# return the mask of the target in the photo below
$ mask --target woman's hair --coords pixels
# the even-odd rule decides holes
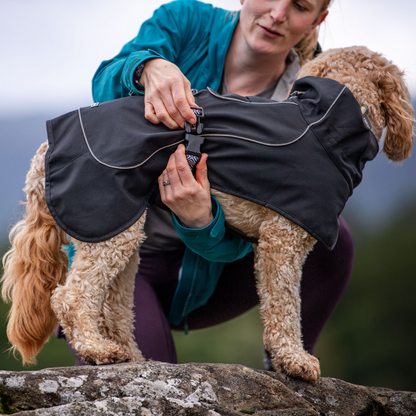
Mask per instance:
[[[314,58],[314,53],[317,47],[318,41],[318,27],[316,27],[311,33],[303,38],[294,48],[299,55],[300,65],[301,65]],[[324,3],[322,7],[321,12],[323,12],[328,9],[332,1],[333,0],[324,0]]]

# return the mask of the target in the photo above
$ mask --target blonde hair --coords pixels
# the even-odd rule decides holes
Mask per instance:
[[[315,27],[311,33],[303,38],[294,48],[299,55],[300,65],[302,65],[308,61],[314,58],[314,54],[317,46],[318,38],[318,27]],[[321,10],[321,13],[327,10],[333,0],[325,0]]]

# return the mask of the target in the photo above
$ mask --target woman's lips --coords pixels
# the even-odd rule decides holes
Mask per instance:
[[[269,28],[259,25],[259,26],[264,34],[268,37],[272,38],[276,38],[282,36],[280,33],[273,30]]]

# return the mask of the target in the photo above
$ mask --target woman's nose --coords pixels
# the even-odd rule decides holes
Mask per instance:
[[[273,21],[277,23],[281,23],[285,21],[287,18],[288,13],[290,5],[290,4],[292,0],[276,0],[272,2],[271,10],[270,11],[270,15]]]

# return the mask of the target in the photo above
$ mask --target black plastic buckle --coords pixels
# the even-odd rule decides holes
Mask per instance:
[[[192,130],[196,130],[196,134],[202,134],[203,126],[200,119],[204,117],[204,111],[202,107],[196,106],[191,106],[190,108],[194,113],[197,119],[195,124],[191,125],[189,122],[185,121],[185,129],[186,133],[193,134],[195,134]]]
[[[194,113],[196,117],[196,123],[192,125],[186,121],[185,124],[185,133],[186,131],[185,140],[187,141],[187,145],[185,153],[200,157],[201,153],[200,147],[204,141],[204,137],[196,136],[201,134],[204,126],[200,119],[204,117],[204,111],[202,107],[196,106],[191,106],[191,108]]]
[[[306,91],[300,91],[294,90],[296,91],[291,92],[290,96],[289,94],[289,99],[297,97],[301,97]]]
[[[199,163],[201,155],[201,150],[200,148],[204,141],[204,137],[199,135],[202,133],[203,127],[201,120],[204,116],[204,111],[202,107],[196,106],[191,106],[191,108],[194,113],[196,117],[196,123],[192,125],[186,121],[185,124],[185,133],[186,131],[185,140],[187,141],[187,145],[185,151],[186,157],[189,165],[193,174],[195,175],[197,162]]]
[[[185,154],[188,155],[188,154],[199,157],[201,156],[201,151],[200,147],[204,142],[205,137],[203,136],[198,136],[191,134],[186,134],[185,137],[186,142],[187,140],[187,145],[185,150]]]

